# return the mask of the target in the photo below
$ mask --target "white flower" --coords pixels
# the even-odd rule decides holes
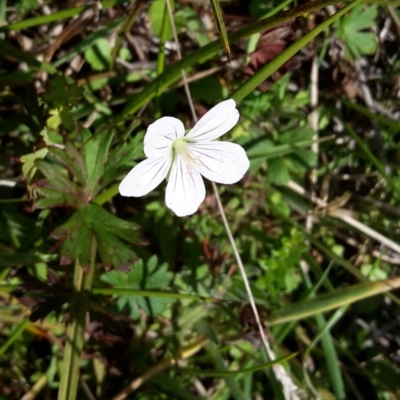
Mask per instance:
[[[144,140],[144,152],[147,158],[134,167],[122,181],[119,187],[119,191],[122,196],[140,197],[155,189],[166,177],[168,180],[166,191],[166,205],[179,216],[186,216],[195,213],[205,198],[205,187],[202,176],[217,183],[232,184],[240,180],[249,168],[249,161],[243,147],[233,143],[214,140],[226,133],[236,124],[239,118],[239,114],[234,100],[230,99],[220,103],[207,112],[186,135],[183,123],[178,119],[171,117],[162,117],[148,127]]]

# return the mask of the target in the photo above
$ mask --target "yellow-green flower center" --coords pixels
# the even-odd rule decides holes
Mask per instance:
[[[184,159],[187,164],[190,165],[192,158],[190,155],[188,148],[188,142],[183,138],[179,138],[174,141],[173,145],[174,155],[177,154],[181,155]]]
[[[183,138],[177,138],[173,143],[173,148],[180,154],[187,153],[187,143],[185,139]]]

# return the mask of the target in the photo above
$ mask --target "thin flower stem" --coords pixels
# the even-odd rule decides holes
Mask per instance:
[[[226,232],[234,253],[235,258],[241,274],[249,300],[263,344],[269,359],[273,361],[276,357],[268,342],[254,299],[249,282],[247,278],[243,263],[233,236],[222,205],[216,184],[211,182]],[[273,368],[276,378],[281,382],[286,400],[287,399],[298,399],[296,394],[297,388],[293,383],[288,375],[282,366],[274,363]],[[166,0],[166,4],[168,11],[171,25],[177,50],[178,58],[182,59],[178,38],[172,12],[172,8],[170,4],[170,0]],[[181,72],[186,94],[190,107],[195,124],[198,120],[194,107],[193,102],[187,80],[185,71],[183,69]]]
[[[216,184],[213,182],[211,182],[216,198],[218,206],[228,238],[230,242],[241,274],[244,282],[245,288],[249,298],[249,301],[253,311],[258,329],[259,329],[264,346],[268,355],[271,360],[275,358],[270,347],[265,334],[256,305],[254,299],[251,289],[250,285],[247,278],[243,263],[234,239],[222,205]]]
[[[174,40],[176,44],[178,57],[180,61],[182,57],[180,49],[180,45],[177,34],[176,28],[173,17],[171,3],[170,5],[170,0],[166,0],[166,5],[167,7],[171,25],[174,37]],[[190,107],[193,118],[195,123],[197,122],[197,116],[194,107],[190,91],[187,80],[186,74],[184,70],[181,70],[182,77],[186,94]]]

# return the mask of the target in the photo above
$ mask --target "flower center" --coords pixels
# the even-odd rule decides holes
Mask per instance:
[[[177,153],[181,154],[183,157],[183,155],[188,153],[187,148],[187,143],[185,139],[183,138],[177,138],[173,143],[173,147]]]
[[[174,141],[173,146],[174,151],[178,154],[182,156],[188,165],[190,165],[192,161],[192,158],[189,152],[188,147],[188,142],[183,138],[179,138]]]

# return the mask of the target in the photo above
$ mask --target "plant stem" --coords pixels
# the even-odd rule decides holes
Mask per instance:
[[[63,361],[62,372],[58,396],[58,400],[75,400],[78,388],[80,360],[84,342],[85,322],[89,304],[89,295],[92,284],[94,272],[96,251],[97,247],[94,235],[91,242],[91,255],[89,271],[87,271],[80,265],[79,260],[76,260],[70,304],[70,321],[67,330]]]

